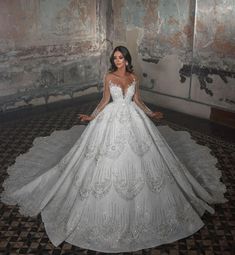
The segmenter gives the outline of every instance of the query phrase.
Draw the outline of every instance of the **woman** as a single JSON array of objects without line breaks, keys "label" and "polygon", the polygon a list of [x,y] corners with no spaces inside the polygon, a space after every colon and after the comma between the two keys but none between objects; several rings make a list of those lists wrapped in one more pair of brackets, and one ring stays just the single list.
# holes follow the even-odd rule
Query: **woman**
[{"label": "woman", "polygon": [[[89,116],[83,114],[79,114],[81,121],[88,121],[93,120],[100,111],[109,103],[110,97],[109,83],[111,82],[116,85],[118,84],[122,91],[123,95],[127,92],[128,88],[134,81],[138,84],[138,80],[136,76],[132,74],[133,72],[133,68],[131,64],[132,61],[131,56],[127,48],[123,46],[117,46],[113,52],[110,58],[111,66],[109,75],[108,73],[104,80],[104,92],[103,97],[100,103],[92,114],[93,115]],[[149,116],[157,119],[162,118],[162,113],[158,112],[152,112],[143,102],[140,97],[139,88],[137,88],[133,98],[135,103]]]},{"label": "woman", "polygon": [[[184,133],[174,131],[168,128],[161,128],[162,135],[159,130],[146,115],[157,119],[162,117],[161,112],[153,112],[145,106],[140,97],[138,78],[132,73],[131,57],[128,50],[123,45],[115,48],[110,58],[111,64],[110,72],[105,76],[103,98],[91,115],[80,114],[81,121],[90,121],[87,127],[81,126],[40,139],[24,157],[17,160],[16,164],[9,169],[9,179],[4,182],[5,190],[1,197],[4,202],[10,204],[19,204],[21,213],[33,216],[41,213],[46,231],[52,243],[56,246],[65,241],[80,247],[109,253],[135,251],[171,242],[191,235],[197,231],[204,225],[200,217],[206,210],[213,213],[213,208],[208,204],[225,202],[224,193],[226,188],[220,181],[220,171],[215,167],[216,159],[211,156],[208,149],[195,143]],[[27,164],[22,164],[24,159],[28,159]],[[113,101],[109,103],[111,96]]]}]

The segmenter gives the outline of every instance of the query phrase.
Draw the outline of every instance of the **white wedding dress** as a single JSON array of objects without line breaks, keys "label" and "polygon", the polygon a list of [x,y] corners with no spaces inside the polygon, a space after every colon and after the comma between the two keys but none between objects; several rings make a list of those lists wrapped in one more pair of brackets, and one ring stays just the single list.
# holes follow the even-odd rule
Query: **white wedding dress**
[{"label": "white wedding dress", "polygon": [[32,147],[28,152],[18,157],[14,165],[8,168],[9,177],[3,184],[5,189],[1,197],[2,201],[8,204],[19,204],[20,212],[25,215],[35,216],[40,213],[47,233],[52,243],[56,246],[65,241],[80,247],[109,253],[135,251],[156,246],[190,236],[201,228],[204,224],[200,217],[206,210],[213,213],[213,209],[209,204],[225,202],[224,193],[226,188],[220,181],[221,172],[215,167],[217,161],[210,153],[208,148],[197,144],[191,139],[189,133],[181,131],[174,131],[166,126],[156,127],[142,109],[132,100],[135,92],[136,84],[134,79],[124,95],[121,87],[110,81],[109,88],[113,100],[87,125],[75,126],[69,130],[53,132],[50,136],[36,138]]}]

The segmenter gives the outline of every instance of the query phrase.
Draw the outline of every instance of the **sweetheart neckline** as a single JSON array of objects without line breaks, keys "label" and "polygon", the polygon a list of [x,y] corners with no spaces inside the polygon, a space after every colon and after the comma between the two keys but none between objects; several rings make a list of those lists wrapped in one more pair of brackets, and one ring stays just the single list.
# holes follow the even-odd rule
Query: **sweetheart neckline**
[{"label": "sweetheart neckline", "polygon": [[111,81],[110,79],[109,84],[110,85],[115,86],[121,89],[122,94],[123,98],[125,98],[127,94],[129,88],[135,84],[136,80],[135,79],[130,83],[129,83],[126,89],[126,93],[125,91],[123,91],[122,87],[118,84]]}]

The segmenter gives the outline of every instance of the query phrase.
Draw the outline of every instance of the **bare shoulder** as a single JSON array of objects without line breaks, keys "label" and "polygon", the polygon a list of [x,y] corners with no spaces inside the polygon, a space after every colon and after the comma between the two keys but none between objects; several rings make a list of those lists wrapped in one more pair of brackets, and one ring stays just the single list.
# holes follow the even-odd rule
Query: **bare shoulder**
[{"label": "bare shoulder", "polygon": [[114,76],[112,73],[107,72],[104,76],[104,80],[106,83],[110,81],[112,81],[112,80]]},{"label": "bare shoulder", "polygon": [[111,73],[107,72],[104,77],[106,78],[104,79],[110,79],[114,76],[113,73]]},{"label": "bare shoulder", "polygon": [[135,79],[137,81],[139,81],[139,78],[134,72],[132,73],[131,74],[134,80]]}]

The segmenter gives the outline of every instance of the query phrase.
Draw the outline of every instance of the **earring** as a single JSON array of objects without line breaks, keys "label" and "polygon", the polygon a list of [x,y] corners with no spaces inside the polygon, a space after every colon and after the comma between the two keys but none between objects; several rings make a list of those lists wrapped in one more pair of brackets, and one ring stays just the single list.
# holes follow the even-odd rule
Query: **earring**
[{"label": "earring", "polygon": [[126,62],[126,66],[128,66],[128,62]]}]

